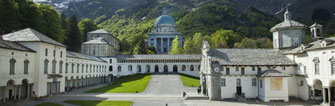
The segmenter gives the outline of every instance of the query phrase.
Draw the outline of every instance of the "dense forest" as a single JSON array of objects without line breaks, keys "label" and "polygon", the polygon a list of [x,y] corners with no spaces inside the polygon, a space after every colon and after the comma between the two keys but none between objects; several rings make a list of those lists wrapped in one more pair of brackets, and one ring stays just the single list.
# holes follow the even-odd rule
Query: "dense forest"
[{"label": "dense forest", "polygon": [[[162,8],[168,8],[169,15],[175,19],[177,26],[177,30],[183,34],[183,38],[177,38],[185,40],[183,48],[173,47],[170,53],[175,54],[185,53],[189,54],[196,53],[200,53],[202,40],[208,40],[212,47],[219,48],[272,48],[272,33],[268,30],[275,25],[281,22],[283,11],[276,15],[267,13],[259,7],[247,6],[238,0],[145,0],[88,0],[83,2],[71,3],[68,9],[60,15],[49,5],[41,4],[36,4],[29,0],[2,0],[0,3],[0,23],[1,21],[0,30],[3,34],[28,27],[30,27],[54,39],[67,45],[69,50],[74,51],[80,51],[80,44],[86,41],[86,33],[99,28],[103,28],[121,41],[121,53],[128,54],[154,54],[156,50],[152,47],[147,47],[143,40],[147,38],[147,34],[151,32],[156,18],[162,14]],[[335,36],[335,20],[331,9],[321,8],[314,8],[310,15],[307,14],[310,20],[302,20],[299,17],[293,18],[307,25],[317,22],[325,26],[323,32],[325,37]],[[308,29],[306,31],[306,40],[310,41]],[[272,8],[268,11],[280,10],[280,8]],[[297,11],[293,4],[290,9]],[[261,5],[256,3],[255,5]],[[294,15],[297,13],[291,13]]]}]

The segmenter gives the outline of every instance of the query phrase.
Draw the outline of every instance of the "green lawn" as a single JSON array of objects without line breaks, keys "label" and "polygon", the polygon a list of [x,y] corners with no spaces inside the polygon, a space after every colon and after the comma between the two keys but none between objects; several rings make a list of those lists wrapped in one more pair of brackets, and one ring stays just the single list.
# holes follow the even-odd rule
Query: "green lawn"
[{"label": "green lawn", "polygon": [[184,86],[191,87],[199,87],[200,85],[200,79],[199,78],[188,75],[183,74],[179,74],[181,80]]},{"label": "green lawn", "polygon": [[40,104],[34,105],[37,106],[63,106],[63,105],[50,102],[45,102]]},{"label": "green lawn", "polygon": [[83,106],[129,106],[134,102],[130,101],[105,101],[89,100],[70,100],[66,101],[63,101],[66,103],[78,105]]},{"label": "green lawn", "polygon": [[136,93],[137,90],[139,92],[137,93],[143,92],[147,86],[149,81],[150,81],[151,77],[151,75],[149,74],[137,74],[135,75],[125,76],[118,79],[111,85],[109,85],[99,88],[87,91],[84,93]]}]

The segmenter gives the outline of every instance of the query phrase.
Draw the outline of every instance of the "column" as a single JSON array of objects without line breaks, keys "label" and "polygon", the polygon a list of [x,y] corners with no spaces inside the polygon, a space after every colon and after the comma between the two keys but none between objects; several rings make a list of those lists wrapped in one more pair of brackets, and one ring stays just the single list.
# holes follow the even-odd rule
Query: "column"
[{"label": "column", "polygon": [[167,44],[168,42],[167,48],[168,53],[170,49],[170,38],[167,38]]},{"label": "column", "polygon": [[322,93],[323,99],[323,103],[326,103],[326,93],[327,93],[325,89],[327,88],[325,87],[321,88],[324,89],[322,91],[323,95]]},{"label": "column", "polygon": [[27,98],[30,98],[30,84],[28,84],[27,87]]},{"label": "column", "polygon": [[163,53],[163,38],[161,38],[161,48],[160,52]]},{"label": "column", "polygon": [[328,89],[328,93],[327,91],[328,95],[328,103],[331,104],[331,90],[330,92],[331,88],[330,86]]},{"label": "column", "polygon": [[5,88],[7,87],[3,87],[2,90],[3,102],[7,101],[6,100],[5,95]]},{"label": "column", "polygon": [[21,93],[21,85],[18,85],[17,90],[18,88],[18,99],[20,99]]},{"label": "column", "polygon": [[312,97],[312,100],[315,100],[315,90],[313,85],[312,87],[312,95],[311,93]]},{"label": "column", "polygon": [[[16,94],[16,85],[14,85],[13,90],[13,94],[14,98],[12,99],[16,100],[16,96],[15,98]],[[10,98],[11,98],[11,97],[10,96]]]}]

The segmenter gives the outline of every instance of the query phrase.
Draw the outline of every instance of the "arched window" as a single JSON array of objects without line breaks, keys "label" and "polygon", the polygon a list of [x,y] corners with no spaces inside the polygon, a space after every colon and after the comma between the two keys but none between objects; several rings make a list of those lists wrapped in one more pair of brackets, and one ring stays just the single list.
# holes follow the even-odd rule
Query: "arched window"
[{"label": "arched window", "polygon": [[47,74],[48,72],[48,64],[49,62],[46,58],[44,61],[44,74]]},{"label": "arched window", "polygon": [[15,66],[16,60],[12,58],[13,59],[10,59],[9,63],[10,61],[10,75],[14,75],[15,73]]},{"label": "arched window", "polygon": [[128,65],[128,71],[132,71],[132,66],[130,65]]},{"label": "arched window", "polygon": [[109,66],[109,71],[113,71],[113,66]]},{"label": "arched window", "polygon": [[77,67],[77,73],[79,73],[79,66],[80,66],[78,62]]},{"label": "arched window", "polygon": [[146,66],[147,72],[148,74],[150,71],[150,66],[148,65]]},{"label": "arched window", "polygon": [[30,61],[26,60],[24,62],[24,74],[28,74],[28,66],[29,62]]},{"label": "arched window", "polygon": [[86,73],[88,73],[88,64],[86,64]]},{"label": "arched window", "polygon": [[118,66],[118,72],[121,72],[121,66]]},{"label": "arched window", "polygon": [[80,69],[82,69],[82,73],[84,73],[84,64],[82,64],[82,68]]},{"label": "arched window", "polygon": [[182,65],[182,71],[186,71],[186,66],[184,65]]},{"label": "arched window", "polygon": [[55,74],[56,72],[56,62],[57,64],[56,60],[53,60],[52,63],[52,73]]},{"label": "arched window", "polygon": [[72,73],[74,73],[74,63],[72,63],[71,72]]},{"label": "arched window", "polygon": [[141,73],[141,66],[139,64],[137,67],[138,71],[137,69],[138,73]]},{"label": "arched window", "polygon": [[200,66],[202,65],[198,65],[198,71],[200,71],[201,67]]},{"label": "arched window", "polygon": [[62,73],[62,67],[63,63],[62,59],[59,63],[59,73]]},{"label": "arched window", "polygon": [[192,64],[190,67],[190,71],[194,71],[194,66]]},{"label": "arched window", "polygon": [[68,73],[68,65],[70,64],[66,63],[65,66],[65,73]]}]

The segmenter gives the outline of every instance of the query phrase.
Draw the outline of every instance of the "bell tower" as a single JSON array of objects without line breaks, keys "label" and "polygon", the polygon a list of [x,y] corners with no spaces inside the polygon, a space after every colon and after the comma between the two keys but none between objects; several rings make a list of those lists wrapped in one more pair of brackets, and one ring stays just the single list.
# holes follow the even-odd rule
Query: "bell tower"
[{"label": "bell tower", "polygon": [[324,38],[322,35],[322,25],[318,24],[319,23],[314,23],[314,24],[310,26],[311,36],[312,40],[314,41],[319,40]]}]

